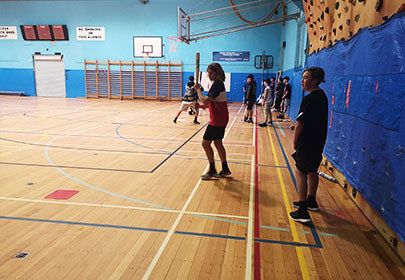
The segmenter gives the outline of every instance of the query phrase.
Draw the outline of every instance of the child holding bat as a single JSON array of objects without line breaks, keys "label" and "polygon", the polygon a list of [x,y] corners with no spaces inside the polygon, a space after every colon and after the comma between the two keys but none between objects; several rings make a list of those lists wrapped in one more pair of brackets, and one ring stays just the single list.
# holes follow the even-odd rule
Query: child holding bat
[{"label": "child holding bat", "polygon": [[[227,97],[224,83],[225,79],[225,74],[220,64],[216,63],[212,63],[207,67],[208,77],[213,83],[206,97],[202,94],[201,87],[198,83],[194,86],[203,105],[208,105],[210,113],[210,121],[203,137],[202,145],[207,156],[210,166],[208,172],[200,177],[204,180],[207,180],[213,177],[224,177],[230,175],[231,173],[227,164],[226,153],[222,140],[224,136],[226,126],[229,120],[229,114],[227,104]],[[211,144],[213,141],[222,163],[222,170],[218,174],[215,167],[214,154]]]}]

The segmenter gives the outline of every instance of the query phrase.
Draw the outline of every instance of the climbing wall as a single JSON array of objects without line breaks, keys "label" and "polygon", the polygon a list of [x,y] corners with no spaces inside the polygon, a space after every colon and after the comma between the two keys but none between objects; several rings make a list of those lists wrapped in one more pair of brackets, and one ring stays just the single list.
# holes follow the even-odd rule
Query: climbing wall
[{"label": "climbing wall", "polygon": [[360,29],[379,25],[398,12],[405,10],[405,0],[303,0],[304,9],[306,17],[307,26],[310,45],[309,50],[310,53],[317,52],[326,47],[327,48],[332,46],[341,40],[347,40],[357,33]]}]

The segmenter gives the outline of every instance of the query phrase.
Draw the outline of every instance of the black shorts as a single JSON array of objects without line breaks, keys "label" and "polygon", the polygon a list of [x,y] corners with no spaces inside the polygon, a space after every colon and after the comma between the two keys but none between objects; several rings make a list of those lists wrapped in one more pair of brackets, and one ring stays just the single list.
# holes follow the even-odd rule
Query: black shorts
[{"label": "black shorts", "polygon": [[308,173],[312,172],[316,173],[317,172],[319,167],[322,160],[322,153],[306,153],[298,151],[292,155],[296,162],[296,166],[299,171],[307,175]]},{"label": "black shorts", "polygon": [[209,125],[208,126],[203,137],[204,140],[208,140],[210,141],[214,140],[223,139],[224,137],[225,129],[225,125],[224,127],[220,127]]},{"label": "black shorts", "polygon": [[254,104],[254,100],[248,100],[247,104],[247,108],[248,110],[252,110]]}]

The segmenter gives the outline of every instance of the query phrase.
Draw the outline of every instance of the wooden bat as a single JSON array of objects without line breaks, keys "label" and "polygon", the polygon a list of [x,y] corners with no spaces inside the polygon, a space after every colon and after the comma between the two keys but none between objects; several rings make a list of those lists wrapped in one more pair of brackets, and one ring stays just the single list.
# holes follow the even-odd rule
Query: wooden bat
[{"label": "wooden bat", "polygon": [[199,68],[200,64],[200,54],[198,51],[196,54],[196,68],[195,72],[196,82],[198,85],[200,82],[200,72]]}]

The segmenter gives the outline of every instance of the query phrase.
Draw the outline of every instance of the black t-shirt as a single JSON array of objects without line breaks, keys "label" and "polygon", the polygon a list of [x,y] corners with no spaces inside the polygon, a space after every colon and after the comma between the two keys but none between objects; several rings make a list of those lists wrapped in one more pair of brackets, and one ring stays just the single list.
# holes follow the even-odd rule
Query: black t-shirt
[{"label": "black t-shirt", "polygon": [[254,81],[250,81],[252,82],[248,83],[246,96],[246,100],[253,101],[257,100],[256,99],[257,83]]},{"label": "black t-shirt", "polygon": [[283,95],[284,91],[284,87],[285,87],[284,83],[277,83],[276,86],[276,91],[275,93],[277,98],[281,98]]},{"label": "black t-shirt", "polygon": [[322,153],[326,141],[327,133],[328,109],[328,100],[326,95],[323,90],[315,90],[303,98],[297,118],[297,121],[300,121],[304,123],[303,131],[298,140],[296,150],[305,153]]},{"label": "black t-shirt", "polygon": [[286,94],[285,100],[286,99],[291,99],[291,86],[290,84],[286,84],[284,90],[284,94]]}]

